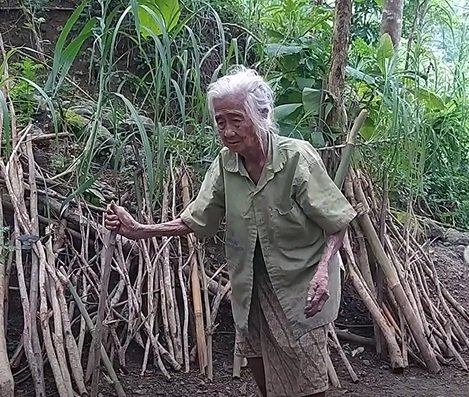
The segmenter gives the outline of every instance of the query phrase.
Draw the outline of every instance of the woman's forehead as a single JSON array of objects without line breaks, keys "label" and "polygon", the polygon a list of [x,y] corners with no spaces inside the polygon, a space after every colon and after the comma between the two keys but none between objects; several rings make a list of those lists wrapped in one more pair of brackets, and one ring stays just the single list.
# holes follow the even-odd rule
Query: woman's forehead
[{"label": "woman's forehead", "polygon": [[214,99],[213,104],[215,114],[222,113],[238,113],[245,114],[244,102],[244,98],[239,95],[230,95],[220,98]]}]

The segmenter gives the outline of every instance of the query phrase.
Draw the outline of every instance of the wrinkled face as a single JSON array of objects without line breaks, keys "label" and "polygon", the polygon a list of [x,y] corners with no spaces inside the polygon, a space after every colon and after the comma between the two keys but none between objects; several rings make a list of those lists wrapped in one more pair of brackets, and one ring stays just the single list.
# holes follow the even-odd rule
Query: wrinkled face
[{"label": "wrinkled face", "polygon": [[254,124],[247,115],[243,105],[242,97],[236,96],[228,96],[226,97],[214,100],[214,111],[216,124],[222,141],[225,146],[232,151],[242,154],[250,150],[257,148],[260,144],[257,138]]}]

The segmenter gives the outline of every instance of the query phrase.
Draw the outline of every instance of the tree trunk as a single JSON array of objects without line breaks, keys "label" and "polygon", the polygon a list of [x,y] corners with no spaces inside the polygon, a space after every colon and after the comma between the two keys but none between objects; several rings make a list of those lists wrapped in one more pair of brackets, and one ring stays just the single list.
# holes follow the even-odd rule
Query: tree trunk
[{"label": "tree trunk", "polygon": [[337,0],[335,6],[335,13],[332,45],[331,66],[329,74],[327,87],[334,99],[334,106],[329,115],[327,122],[329,127],[340,132],[345,132],[345,128],[346,123],[343,99],[343,95],[345,83],[345,75],[347,63],[347,55],[349,47],[351,34],[350,34],[352,15],[352,0]]},{"label": "tree trunk", "polygon": [[392,40],[394,47],[397,48],[399,44],[401,36],[402,26],[403,8],[404,0],[385,0],[382,17],[381,26],[381,33],[383,34],[388,33]]}]

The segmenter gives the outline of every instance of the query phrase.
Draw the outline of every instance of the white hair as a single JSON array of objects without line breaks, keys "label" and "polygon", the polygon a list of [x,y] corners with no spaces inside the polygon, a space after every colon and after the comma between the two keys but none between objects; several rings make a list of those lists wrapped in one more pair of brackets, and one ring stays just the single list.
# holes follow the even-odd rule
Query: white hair
[{"label": "white hair", "polygon": [[223,98],[227,96],[238,95],[243,98],[243,104],[247,115],[254,124],[258,137],[261,141],[270,134],[275,134],[278,132],[273,113],[274,99],[274,94],[272,89],[267,83],[255,70],[246,68],[242,66],[237,66],[224,76],[209,85],[207,93],[208,108],[212,117],[215,117],[214,110],[214,100]]}]

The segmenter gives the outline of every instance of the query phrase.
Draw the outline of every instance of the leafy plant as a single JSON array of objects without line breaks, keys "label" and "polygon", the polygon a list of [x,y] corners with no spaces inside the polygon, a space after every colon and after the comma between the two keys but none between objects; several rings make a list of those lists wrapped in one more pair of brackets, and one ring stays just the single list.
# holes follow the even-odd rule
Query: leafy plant
[{"label": "leafy plant", "polygon": [[12,66],[12,74],[23,77],[23,79],[15,80],[11,86],[10,94],[17,110],[18,122],[24,125],[30,121],[36,112],[38,105],[38,101],[35,96],[36,90],[29,82],[37,82],[41,73],[44,69],[43,65],[39,64],[29,58],[25,58],[20,62],[15,62]]}]

